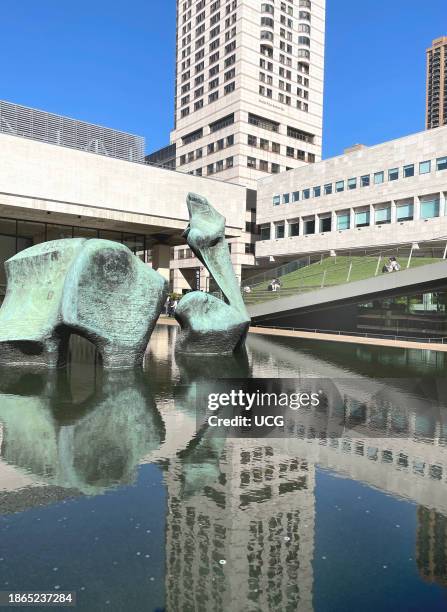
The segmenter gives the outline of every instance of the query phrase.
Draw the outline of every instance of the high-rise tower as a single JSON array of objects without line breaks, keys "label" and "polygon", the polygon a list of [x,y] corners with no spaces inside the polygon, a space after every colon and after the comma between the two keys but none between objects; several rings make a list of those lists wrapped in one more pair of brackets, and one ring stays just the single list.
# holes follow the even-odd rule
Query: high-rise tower
[{"label": "high-rise tower", "polygon": [[447,37],[442,37],[434,40],[431,47],[427,51],[427,92],[426,115],[426,129],[439,127],[447,124]]},{"label": "high-rise tower", "polygon": [[320,160],[322,134],[325,17],[325,0],[197,0],[177,0],[177,50],[175,115],[175,127],[170,140],[177,145],[177,170],[239,183],[251,187],[267,173],[276,173]]}]

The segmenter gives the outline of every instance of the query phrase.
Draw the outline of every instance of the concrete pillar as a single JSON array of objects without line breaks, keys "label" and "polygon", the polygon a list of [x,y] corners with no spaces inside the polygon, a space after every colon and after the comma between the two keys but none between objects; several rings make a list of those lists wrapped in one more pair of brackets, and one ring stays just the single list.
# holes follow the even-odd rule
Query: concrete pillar
[{"label": "concrete pillar", "polygon": [[332,211],[331,214],[331,231],[336,231],[337,229],[337,218],[336,211]]},{"label": "concrete pillar", "polygon": [[170,279],[170,275],[169,271],[170,267],[170,245],[158,244],[153,247],[151,251],[152,255],[152,268],[160,274],[169,281]]},{"label": "concrete pillar", "polygon": [[440,201],[440,205],[439,216],[441,217],[446,215],[447,214],[446,205],[446,195],[444,192],[440,192],[439,197]]},{"label": "concrete pillar", "polygon": [[413,220],[419,220],[420,218],[420,212],[421,208],[420,203],[420,198],[417,196],[415,196],[414,199],[414,205],[413,216]]},{"label": "concrete pillar", "polygon": [[355,227],[355,213],[353,208],[351,208],[350,211],[350,229],[354,229]]},{"label": "concrete pillar", "polygon": [[371,203],[369,206],[370,225],[370,226],[374,226],[375,224],[375,210],[373,205]]},{"label": "concrete pillar", "polygon": [[200,269],[200,290],[204,292],[208,292],[209,290],[209,281],[210,275],[207,269],[206,268],[202,266]]},{"label": "concrete pillar", "polygon": [[239,285],[241,285],[242,273],[242,265],[237,263],[234,263],[233,261],[233,266],[238,282]]},{"label": "concrete pillar", "polygon": [[393,200],[391,202],[391,223],[396,223],[397,215],[397,211],[396,202],[397,201]]}]

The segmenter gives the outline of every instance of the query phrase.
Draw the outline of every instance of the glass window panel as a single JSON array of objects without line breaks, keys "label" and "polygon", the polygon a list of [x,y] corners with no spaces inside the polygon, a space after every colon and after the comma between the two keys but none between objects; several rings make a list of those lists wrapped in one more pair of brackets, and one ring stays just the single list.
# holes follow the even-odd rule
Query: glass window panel
[{"label": "glass window panel", "polygon": [[304,222],[304,233],[305,235],[314,234],[315,232],[315,221],[313,218],[312,220],[308,220]]},{"label": "glass window panel", "polygon": [[349,191],[357,188],[357,178],[351,178],[349,180],[348,178],[348,183],[347,183]]},{"label": "glass window panel", "polygon": [[344,191],[344,181],[337,181],[336,184],[336,192],[340,192]]},{"label": "glass window panel", "polygon": [[413,177],[414,175],[414,164],[410,164],[412,165],[408,165],[404,166],[404,177],[406,178]]},{"label": "glass window panel", "polygon": [[92,238],[97,238],[98,236],[98,230],[90,228],[77,227],[73,227],[74,232],[73,236],[75,237]]},{"label": "glass window panel", "polygon": [[289,224],[289,236],[293,237],[295,236],[299,236],[299,222],[293,222]]},{"label": "glass window panel", "polygon": [[350,228],[350,213],[343,213],[337,215],[337,229],[340,230],[345,230]]},{"label": "glass window panel", "polygon": [[71,226],[59,225],[48,224],[47,227],[46,240],[49,241],[69,238],[73,238],[73,229]]},{"label": "glass window panel", "polygon": [[398,180],[399,176],[399,168],[393,168],[388,171],[388,179],[389,181],[393,181]]},{"label": "glass window panel", "polygon": [[123,233],[110,230],[100,230],[99,233],[99,238],[116,242],[120,243],[122,238],[122,234]]},{"label": "glass window panel", "polygon": [[411,202],[406,204],[398,205],[396,209],[396,219],[399,221],[408,220],[412,220],[413,218],[413,214],[414,206]]},{"label": "glass window panel", "polygon": [[436,162],[436,166],[438,171],[447,169],[447,155],[446,157],[442,157],[437,159]]},{"label": "glass window panel", "polygon": [[439,216],[439,199],[435,199],[429,200],[421,201],[420,208],[420,215],[421,219],[427,219],[437,217]]},{"label": "glass window panel", "polygon": [[288,204],[290,200],[290,195],[288,192],[287,194],[283,194],[283,202],[284,204]]},{"label": "glass window panel", "polygon": [[281,199],[279,195],[275,195],[277,196],[273,196],[273,206],[276,206],[280,204]]},{"label": "glass window panel", "polygon": [[390,207],[386,207],[384,208],[376,209],[375,212],[375,220],[376,224],[390,223],[391,219],[391,209]]},{"label": "glass window panel", "polygon": [[319,186],[313,188],[313,196],[316,197],[320,197],[321,195],[321,187]]},{"label": "glass window panel", "polygon": [[365,175],[361,177],[360,182],[361,180],[361,185],[362,187],[366,187],[370,185],[370,175]]},{"label": "glass window panel", "polygon": [[368,211],[357,211],[359,212],[355,212],[355,223],[356,227],[368,226],[370,222],[370,212]]},{"label": "glass window panel", "polygon": [[325,195],[329,195],[332,194],[333,186],[332,184],[326,184],[324,187],[324,191]]},{"label": "glass window panel", "polygon": [[425,162],[420,162],[419,167],[419,173],[422,174],[430,173],[431,171],[431,161],[423,161]]},{"label": "glass window panel", "polygon": [[380,172],[376,172],[374,175],[374,184],[380,184],[384,182],[384,172],[382,171]]},{"label": "glass window panel", "polygon": [[284,238],[285,232],[285,227],[284,223],[279,223],[275,225],[275,235],[277,239],[279,239]]},{"label": "glass window panel", "polygon": [[310,189],[304,189],[302,193],[304,201],[305,200],[310,198]]},{"label": "glass window panel", "polygon": [[331,217],[328,217],[320,219],[320,233],[329,232],[332,230],[332,224]]},{"label": "glass window panel", "polygon": [[300,197],[300,192],[298,191],[294,191],[292,195],[292,202],[294,202],[299,201]]},{"label": "glass window panel", "polygon": [[262,226],[261,229],[260,234],[261,240],[270,240],[270,225],[266,225],[268,226]]}]

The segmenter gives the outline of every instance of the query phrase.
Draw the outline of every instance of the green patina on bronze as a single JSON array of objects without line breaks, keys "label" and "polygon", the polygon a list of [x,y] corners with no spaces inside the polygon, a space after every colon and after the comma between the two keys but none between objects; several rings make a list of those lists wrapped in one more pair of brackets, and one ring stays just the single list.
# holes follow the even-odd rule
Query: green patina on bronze
[{"label": "green patina on bronze", "polygon": [[187,199],[187,203],[190,219],[185,235],[190,248],[207,269],[221,290],[225,301],[218,299],[212,295],[200,292],[191,292],[182,298],[177,308],[176,317],[181,327],[181,331],[177,342],[176,351],[192,353],[217,354],[231,353],[243,344],[249,327],[250,319],[241,295],[238,281],[234,272],[225,235],[225,218],[214,209],[204,197],[189,193]]},{"label": "green patina on bronze", "polygon": [[77,238],[53,241],[34,246],[19,253],[6,262],[7,293],[0,311],[0,364],[56,367],[66,364],[69,336],[74,333],[87,338],[96,346],[102,358],[104,366],[120,368],[141,365],[148,342],[167,296],[167,281],[140,260],[124,245],[106,240]]}]

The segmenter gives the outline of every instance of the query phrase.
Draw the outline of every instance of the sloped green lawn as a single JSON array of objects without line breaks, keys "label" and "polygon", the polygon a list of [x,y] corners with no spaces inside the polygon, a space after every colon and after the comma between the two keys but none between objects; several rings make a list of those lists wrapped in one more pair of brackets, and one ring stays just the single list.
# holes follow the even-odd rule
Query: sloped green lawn
[{"label": "sloped green lawn", "polygon": [[[361,280],[374,277],[377,267],[378,258],[365,256],[350,257],[344,256],[325,258],[321,263],[317,262],[280,277],[281,289],[276,292],[269,292],[268,287],[270,280],[251,287],[251,294],[244,294],[244,300],[249,304],[278,298],[293,294],[296,292],[316,290],[325,287],[339,285],[349,282]],[[411,268],[438,262],[438,258],[420,257],[413,257],[410,264]],[[402,270],[406,269],[408,258],[397,258]],[[382,274],[382,267],[387,262],[387,258],[383,258],[380,263],[378,275]],[[352,267],[349,274],[351,263]]]}]

